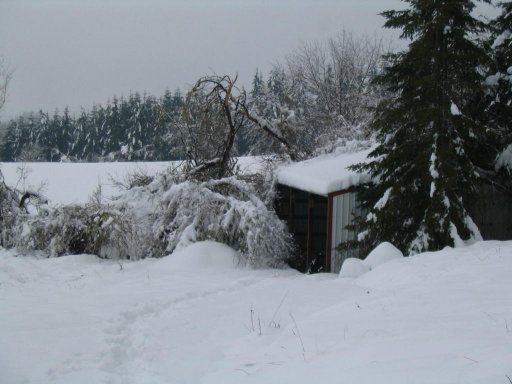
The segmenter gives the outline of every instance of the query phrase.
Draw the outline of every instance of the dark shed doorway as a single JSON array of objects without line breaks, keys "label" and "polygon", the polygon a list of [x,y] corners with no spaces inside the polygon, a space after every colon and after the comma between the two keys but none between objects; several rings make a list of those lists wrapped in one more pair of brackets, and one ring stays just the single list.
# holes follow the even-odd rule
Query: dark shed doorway
[{"label": "dark shed doorway", "polygon": [[276,212],[281,219],[287,222],[289,230],[294,236],[297,247],[296,252],[293,258],[289,263],[291,267],[305,273],[313,273],[326,271],[326,249],[327,227],[327,217],[328,201],[326,197],[303,191],[290,187],[282,185],[277,186],[278,197],[276,200]]}]

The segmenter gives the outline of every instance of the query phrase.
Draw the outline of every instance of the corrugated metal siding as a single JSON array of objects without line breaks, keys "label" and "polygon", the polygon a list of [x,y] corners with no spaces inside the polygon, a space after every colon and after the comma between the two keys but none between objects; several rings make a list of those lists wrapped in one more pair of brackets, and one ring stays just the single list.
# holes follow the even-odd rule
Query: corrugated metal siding
[{"label": "corrugated metal siding", "polygon": [[356,198],[356,193],[352,192],[347,192],[333,197],[332,218],[332,232],[331,255],[331,271],[335,273],[339,273],[342,264],[345,259],[349,257],[358,257],[359,254],[357,249],[353,249],[345,251],[339,251],[335,248],[340,244],[347,241],[355,239],[355,232],[346,229],[347,225],[353,224],[354,220],[354,215],[360,215],[360,211],[357,207]]}]

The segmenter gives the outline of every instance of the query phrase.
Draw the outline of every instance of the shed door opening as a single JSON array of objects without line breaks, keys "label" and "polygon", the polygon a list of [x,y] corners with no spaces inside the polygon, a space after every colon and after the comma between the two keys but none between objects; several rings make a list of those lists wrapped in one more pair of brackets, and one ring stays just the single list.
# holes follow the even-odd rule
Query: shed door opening
[{"label": "shed door opening", "polygon": [[326,254],[327,222],[327,199],[326,197],[313,194],[290,187],[278,185],[278,197],[276,200],[276,212],[281,219],[287,222],[289,231],[293,234],[297,248],[296,253],[291,261],[289,261],[290,266],[302,272],[307,272],[312,273],[326,271],[326,266],[325,262]]}]

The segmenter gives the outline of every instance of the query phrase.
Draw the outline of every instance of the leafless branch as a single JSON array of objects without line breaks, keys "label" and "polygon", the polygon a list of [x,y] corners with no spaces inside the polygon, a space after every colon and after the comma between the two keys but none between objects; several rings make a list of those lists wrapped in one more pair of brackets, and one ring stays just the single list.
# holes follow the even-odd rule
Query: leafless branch
[{"label": "leafless branch", "polygon": [[276,132],[276,130],[266,121],[260,119],[250,112],[246,104],[244,104],[240,106],[242,107],[248,120],[264,131],[267,134],[276,140],[283,145],[286,149],[288,154],[293,161],[297,160],[296,152],[290,143],[283,136]]},{"label": "leafless branch", "polygon": [[0,57],[0,111],[4,105],[7,98],[7,92],[8,86],[12,78],[13,71],[8,65],[3,58]]}]

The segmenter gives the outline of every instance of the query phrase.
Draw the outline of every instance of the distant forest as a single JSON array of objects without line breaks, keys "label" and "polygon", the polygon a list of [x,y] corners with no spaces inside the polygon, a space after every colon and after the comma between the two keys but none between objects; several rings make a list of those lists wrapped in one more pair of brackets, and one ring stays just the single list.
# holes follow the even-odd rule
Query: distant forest
[{"label": "distant forest", "polygon": [[169,91],[159,98],[144,94],[135,93],[128,96],[119,98],[115,97],[105,105],[96,105],[89,111],[84,110],[76,116],[71,115],[66,107],[61,113],[57,111],[52,115],[42,111],[35,113],[28,113],[11,120],[4,127],[4,135],[1,146],[1,161],[103,161],[168,160],[174,158],[170,140],[173,130],[172,121],[179,114],[184,102],[179,89],[173,93]]},{"label": "distant forest", "polygon": [[[282,63],[274,64],[265,79],[257,70],[249,90],[239,88],[248,111],[264,125],[272,126],[272,140],[262,129],[252,129],[249,119],[245,119],[237,133],[233,149],[235,155],[289,152],[292,147],[297,158],[304,158],[341,140],[362,138],[366,135],[372,109],[384,95],[380,87],[372,82],[383,68],[383,45],[381,39],[355,36],[345,32],[323,43],[302,45],[288,56]],[[210,97],[188,89],[184,95],[180,90],[167,90],[162,97],[137,93],[122,97],[114,97],[104,105],[95,105],[92,109],[73,114],[66,108],[52,114],[44,111],[26,113],[0,125],[0,161],[47,161],[51,162],[72,161],[164,161],[188,158],[193,146],[213,145],[221,137],[225,122],[211,111],[205,114],[204,107]],[[283,142],[289,147],[283,149]]]}]

